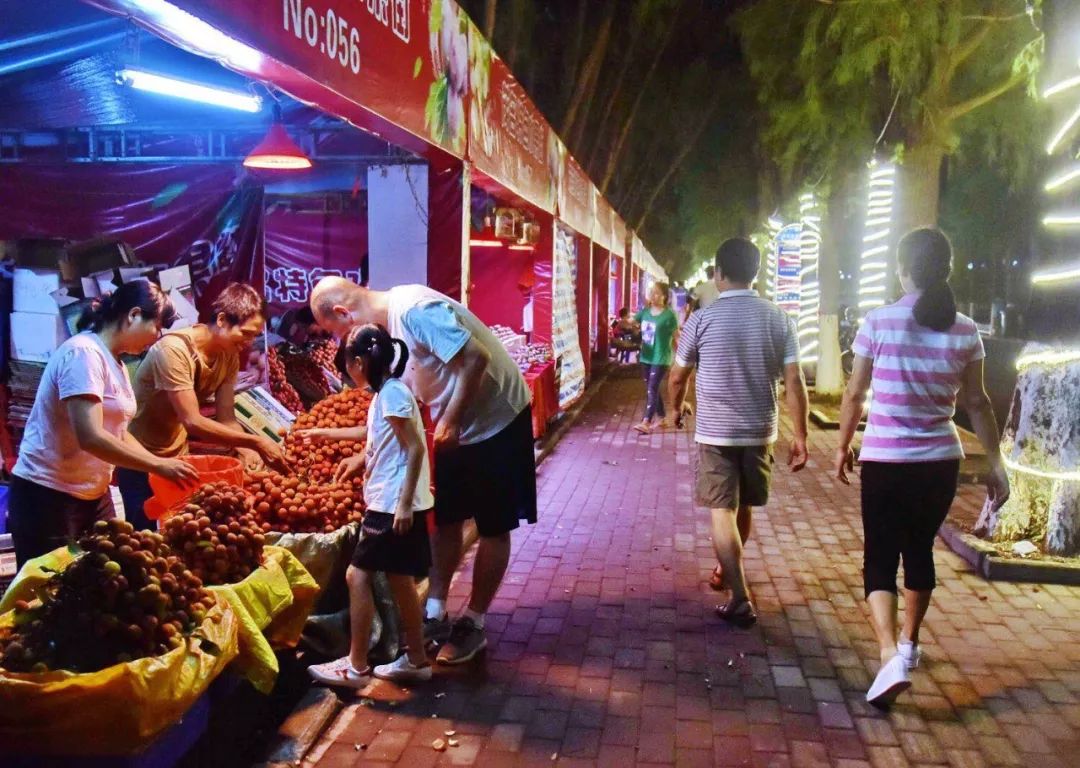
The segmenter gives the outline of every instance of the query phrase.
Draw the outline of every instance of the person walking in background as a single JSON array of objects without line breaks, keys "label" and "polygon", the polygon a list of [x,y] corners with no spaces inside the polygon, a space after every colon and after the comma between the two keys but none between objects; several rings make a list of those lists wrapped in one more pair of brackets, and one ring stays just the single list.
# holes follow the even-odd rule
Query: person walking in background
[{"label": "person walking in background", "polygon": [[672,363],[673,350],[678,334],[678,319],[669,306],[669,286],[665,283],[654,283],[649,292],[649,303],[635,315],[635,322],[640,326],[641,346],[639,356],[647,393],[645,414],[642,421],[633,428],[641,434],[647,434],[666,423],[662,389],[662,383]]},{"label": "person walking in background", "polygon": [[[861,498],[864,533],[864,588],[880,650],[881,668],[866,696],[868,702],[885,709],[911,685],[909,671],[920,663],[919,634],[936,581],[932,543],[954,500],[963,448],[952,419],[959,396],[991,464],[986,486],[991,504],[999,508],[1009,497],[1009,484],[1001,461],[997,423],[983,383],[984,349],[978,329],[971,319],[959,313],[948,281],[953,253],[948,238],[936,228],[910,231],[898,244],[898,272],[906,295],[897,303],[870,311],[855,338],[853,371],[842,401],[840,439],[834,466],[836,477],[847,485],[854,460],[851,445],[870,386],[874,392],[861,449],[862,477]],[[905,614],[903,627],[897,639],[897,570],[902,557],[904,569]]]},{"label": "person walking in background", "polygon": [[[433,569],[424,625],[425,638],[440,645],[437,662],[450,665],[466,663],[486,648],[485,615],[502,582],[511,552],[511,531],[519,527],[519,521],[537,522],[536,475],[530,394],[519,369],[495,335],[467,307],[421,284],[400,286],[384,291],[371,291],[341,277],[325,277],[315,287],[309,300],[319,325],[343,339],[355,325],[374,322],[386,327],[393,337],[404,340],[410,360],[402,379],[419,401],[429,406],[435,426],[436,533],[433,538]],[[464,521],[474,518],[480,538],[474,564],[470,598],[464,613],[451,625],[446,608],[450,582],[462,559]]]},{"label": "person walking in background", "polygon": [[716,609],[722,620],[746,628],[758,619],[746,582],[742,562],[743,548],[750,533],[752,507],[766,505],[770,487],[773,444],[778,438],[778,385],[782,377],[794,430],[787,464],[792,471],[801,471],[808,461],[807,440],[808,396],[800,365],[797,332],[793,320],[773,303],[762,298],[751,288],[760,268],[760,251],[746,238],[732,238],[720,245],[716,257],[718,298],[708,307],[692,314],[681,335],[670,383],[671,398],[679,427],[690,373],[696,366],[696,492],[698,503],[711,509],[713,543],[726,588],[731,590],[731,600]]},{"label": "person walking in background", "polygon": [[17,566],[80,537],[98,519],[114,516],[108,485],[117,466],[145,473],[151,472],[182,484],[196,482],[197,470],[182,461],[150,455],[126,430],[136,410],[136,401],[128,374],[119,356],[142,354],[175,319],[176,313],[167,295],[156,284],[134,280],[101,299],[78,320],[79,333],[63,343],[50,358],[40,382],[11,479],[7,526],[13,537]]},{"label": "person walking in background", "polygon": [[706,279],[697,285],[691,293],[692,297],[696,302],[697,308],[704,309],[711,305],[718,298],[719,292],[715,283],[715,268],[712,266],[706,266]]}]

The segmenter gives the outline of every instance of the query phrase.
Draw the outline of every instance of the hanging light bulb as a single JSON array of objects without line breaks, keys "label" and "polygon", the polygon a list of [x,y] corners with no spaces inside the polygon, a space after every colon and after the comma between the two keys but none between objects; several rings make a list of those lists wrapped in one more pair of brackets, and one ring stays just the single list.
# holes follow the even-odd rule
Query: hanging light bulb
[{"label": "hanging light bulb", "polygon": [[312,168],[312,162],[288,134],[283,124],[280,106],[275,104],[273,112],[273,122],[265,137],[244,159],[243,165],[248,168],[272,170],[296,170]]}]

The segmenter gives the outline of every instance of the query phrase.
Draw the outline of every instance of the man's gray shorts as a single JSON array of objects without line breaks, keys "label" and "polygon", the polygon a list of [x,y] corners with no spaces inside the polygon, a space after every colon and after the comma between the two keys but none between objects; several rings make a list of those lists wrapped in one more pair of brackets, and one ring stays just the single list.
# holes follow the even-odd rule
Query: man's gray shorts
[{"label": "man's gray shorts", "polygon": [[768,501],[773,460],[771,445],[749,446],[715,446],[698,443],[695,470],[697,504],[714,509],[737,509],[743,506],[764,506]]}]

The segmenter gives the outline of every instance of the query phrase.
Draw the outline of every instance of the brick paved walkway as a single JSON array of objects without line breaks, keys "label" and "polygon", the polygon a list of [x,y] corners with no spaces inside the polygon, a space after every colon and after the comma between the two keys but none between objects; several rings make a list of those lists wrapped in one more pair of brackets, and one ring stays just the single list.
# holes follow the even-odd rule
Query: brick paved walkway
[{"label": "brick paved walkway", "polygon": [[[1054,767],[1080,764],[1080,589],[985,582],[943,546],[936,555],[940,583],[924,637],[925,660],[913,688],[887,717],[867,707],[862,699],[878,655],[862,604],[861,543],[857,490],[839,487],[824,471],[835,444],[835,433],[811,432],[812,466],[797,476],[778,466],[773,503],[757,517],[746,567],[760,610],[761,624],[748,632],[727,628],[712,613],[717,600],[704,582],[713,564],[706,514],[691,505],[687,436],[668,433],[639,439],[628,429],[640,415],[641,383],[625,378],[608,381],[540,472],[540,524],[515,533],[511,570],[488,620],[489,650],[486,661],[469,670],[443,672],[427,687],[406,693],[377,682],[366,701],[352,699],[310,757],[320,766],[539,765],[818,766],[895,768],[931,764],[970,768],[988,765]],[[449,729],[461,743],[440,755],[429,745]],[[467,578],[452,590],[455,608],[467,592]],[[978,504],[979,488],[966,488],[961,503]]]}]

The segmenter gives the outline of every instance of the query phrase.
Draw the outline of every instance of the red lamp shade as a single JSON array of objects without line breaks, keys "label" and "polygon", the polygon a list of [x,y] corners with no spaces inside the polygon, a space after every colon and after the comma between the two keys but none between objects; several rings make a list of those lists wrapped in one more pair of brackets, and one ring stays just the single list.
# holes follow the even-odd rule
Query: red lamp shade
[{"label": "red lamp shade", "polygon": [[247,168],[277,170],[295,170],[312,168],[311,161],[297,144],[291,139],[280,119],[280,111],[275,107],[275,118],[266,136],[244,159],[243,164]]}]

